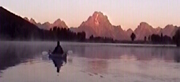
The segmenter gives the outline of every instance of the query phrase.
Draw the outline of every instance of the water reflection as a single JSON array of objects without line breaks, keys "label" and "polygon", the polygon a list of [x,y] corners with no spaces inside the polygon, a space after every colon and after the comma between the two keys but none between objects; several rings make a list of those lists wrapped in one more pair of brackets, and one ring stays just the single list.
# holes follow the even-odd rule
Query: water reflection
[{"label": "water reflection", "polygon": [[[68,63],[72,63],[73,56],[74,57],[80,57],[92,59],[118,59],[123,60],[121,59],[126,59],[126,61],[136,60],[137,61],[150,61],[154,59],[161,61],[170,62],[175,62],[179,63],[180,61],[180,51],[178,48],[158,47],[136,47],[110,46],[98,46],[93,44],[93,47],[92,45],[82,44],[70,43],[62,42],[62,46],[65,51],[70,50],[72,50],[74,54],[70,55],[71,58],[67,59],[70,62]],[[27,62],[28,59],[32,59],[36,57],[41,54],[42,51],[46,51],[54,49],[56,42],[0,42],[0,70],[3,70],[9,67],[14,66],[20,63]],[[107,67],[108,69],[108,65],[107,61],[101,61],[97,60],[99,61],[89,61],[87,64],[87,68],[92,71],[94,71],[98,69],[100,69],[105,72]],[[41,58],[45,61],[49,61],[49,59],[45,57]],[[93,67],[92,69],[92,66],[96,66],[98,67]],[[131,60],[127,60],[130,59],[132,59]]]},{"label": "water reflection", "polygon": [[1,49],[0,53],[1,51],[0,60],[0,70],[6,69],[8,67],[14,66],[18,64],[19,63],[27,62],[26,61],[26,59],[33,58],[33,56],[36,55],[31,52],[25,49],[29,49],[26,47],[22,48],[24,50],[21,51],[17,49],[22,49],[21,48],[21,46],[20,46],[17,48],[17,46],[11,46],[5,47],[1,46],[0,50]]},{"label": "water reflection", "polygon": [[61,68],[63,65],[63,63],[67,63],[67,54],[64,58],[58,57],[56,57],[52,55],[49,56],[49,57],[53,62],[54,65],[57,69],[57,73],[59,73]]},{"label": "water reflection", "polygon": [[178,63],[180,63],[180,53],[177,51],[175,51],[174,54],[174,61]]},{"label": "water reflection", "polygon": [[[65,82],[86,82],[92,81],[107,82],[111,81],[112,82],[124,82],[122,81],[129,82],[139,81],[146,82],[164,82],[164,81],[168,82],[175,81],[179,82],[180,80],[179,71],[180,73],[180,51],[178,48],[158,47],[132,47],[116,46],[112,45],[108,46],[100,46],[93,44],[79,44],[74,43],[62,42],[63,51],[72,50],[73,54],[68,55],[67,59],[68,63],[60,69],[62,70],[58,78],[55,71],[54,73],[54,66],[60,68],[64,60],[56,59],[56,58],[51,61],[48,56],[41,55],[42,51],[47,51],[52,50],[56,46],[56,42],[0,42],[0,81],[3,82],[36,82],[34,81],[41,82],[56,82],[60,81]],[[12,70],[7,68],[13,66]],[[61,70],[57,68],[57,72]],[[19,75],[21,76],[17,76],[17,72]],[[1,76],[2,73],[2,78]]]},{"label": "water reflection", "polygon": [[41,43],[41,45],[36,45],[39,43],[23,42],[10,42],[6,41],[8,42],[0,42],[0,46],[1,44],[0,49],[0,70],[3,70],[9,67],[15,66],[16,65],[20,63],[24,63],[36,57],[41,54],[41,53],[43,50],[47,50],[52,48],[52,45],[46,44],[48,45],[44,45],[44,43]]},{"label": "water reflection", "polygon": [[[17,54],[15,52],[15,48],[11,47],[12,48],[6,51],[1,51],[0,64],[0,70],[6,69],[7,67],[16,65],[18,63],[21,61]],[[1,49],[2,49],[2,48],[1,47]]]},{"label": "water reflection", "polygon": [[[75,55],[79,57],[82,57],[95,59],[99,58],[97,59],[121,59],[119,58],[123,55],[129,56],[133,56],[139,61],[150,61],[154,59],[157,59],[161,61],[162,59],[162,61],[171,62],[173,61],[178,62],[176,61],[180,59],[179,57],[180,51],[178,48],[159,47],[124,47],[118,46],[120,47],[110,46],[85,46],[81,47],[76,47],[74,50],[72,46],[72,48],[76,54]],[[85,50],[83,51],[80,50]]]}]

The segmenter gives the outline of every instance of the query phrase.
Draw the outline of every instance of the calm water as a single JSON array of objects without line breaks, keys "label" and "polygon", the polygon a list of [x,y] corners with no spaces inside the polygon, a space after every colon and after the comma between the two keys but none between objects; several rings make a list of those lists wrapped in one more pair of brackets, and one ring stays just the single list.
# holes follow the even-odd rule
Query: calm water
[{"label": "calm water", "polygon": [[114,44],[98,44],[74,43],[62,42],[62,46],[65,51],[71,50],[74,52],[68,55],[68,63],[61,67],[60,73],[57,73],[53,63],[46,55],[42,55],[43,51],[53,50],[56,45],[56,42],[0,42],[0,82],[60,82],[58,81],[65,82],[180,82],[180,49],[176,48],[172,46],[168,47],[161,47],[159,46],[153,47],[153,45],[133,45],[125,44],[127,45],[121,44],[120,45]]}]

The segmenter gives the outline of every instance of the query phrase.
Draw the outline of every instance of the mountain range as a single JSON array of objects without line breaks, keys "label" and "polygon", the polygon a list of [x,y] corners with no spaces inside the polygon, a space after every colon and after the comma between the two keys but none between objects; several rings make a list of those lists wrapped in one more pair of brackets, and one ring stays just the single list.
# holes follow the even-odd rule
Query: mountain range
[{"label": "mountain range", "polygon": [[[78,32],[85,31],[86,35],[86,38],[89,38],[91,35],[96,36],[104,37],[108,37],[119,40],[130,40],[130,34],[134,32],[136,35],[136,40],[144,40],[145,35],[147,37],[153,34],[159,34],[160,36],[161,32],[164,36],[165,35],[172,37],[175,33],[178,27],[170,24],[164,27],[165,28],[156,27],[158,28],[153,28],[152,26],[145,22],[141,22],[134,31],[133,30],[129,28],[128,30],[123,30],[119,24],[119,26],[115,26],[111,24],[107,16],[105,15],[101,12],[95,11],[92,16],[90,16],[87,20],[82,22],[80,26],[75,28],[69,28],[74,32]],[[44,24],[36,23],[32,18],[29,20],[27,20],[33,24],[37,25],[39,28],[44,29],[48,29],[53,27],[54,26],[63,27],[68,28],[64,21],[59,20],[61,19],[56,20],[53,24],[51,24],[48,22],[42,23]],[[26,17],[25,19],[27,19]]]},{"label": "mountain range", "polygon": [[42,24],[38,22],[38,23],[32,18],[29,19],[26,17],[23,18],[27,21],[28,21],[33,24],[37,26],[41,29],[49,30],[54,27],[57,26],[55,27],[64,28],[68,28],[68,27],[63,20],[59,19],[58,18],[55,22],[54,20],[54,24],[53,22],[52,24],[48,22],[42,23]]},{"label": "mountain range", "polygon": [[[124,31],[120,25],[116,26],[111,24],[107,16],[102,13],[103,12],[96,11],[85,21],[82,22],[79,26],[79,27],[71,28],[70,29],[63,20],[59,19],[56,20],[52,23],[47,22],[43,23],[36,22],[33,18],[28,19],[27,17],[21,18],[23,19],[22,22],[15,22],[20,20],[18,20],[22,17],[19,16],[14,19],[17,19],[17,20],[16,20],[12,22],[11,20],[15,18],[11,17],[13,18],[11,18],[6,15],[7,14],[12,13],[2,7],[0,7],[0,20],[1,20],[5,21],[3,20],[10,19],[5,22],[0,21],[0,26],[3,27],[7,27],[5,23],[13,23],[16,25],[23,26],[23,28],[27,27],[29,29],[35,29],[35,27],[38,27],[40,29],[50,30],[52,28],[56,26],[60,28],[68,28],[72,31],[75,32],[80,32],[84,31],[86,34],[86,38],[88,38],[92,35],[98,37],[98,36],[103,37],[109,37],[118,40],[130,40],[130,35],[134,32],[136,36],[136,39],[134,40],[144,40],[145,35],[147,37],[153,34],[159,34],[160,36],[161,32],[164,36],[165,35],[172,37],[175,33],[178,28],[179,27],[170,24],[166,26],[164,28],[156,27],[158,28],[153,28],[152,26],[145,22],[141,22],[134,31],[131,29],[125,30]],[[30,25],[28,26],[26,26],[26,24]],[[11,16],[10,14],[9,16]],[[30,22],[28,23],[26,22]],[[34,28],[31,28],[32,27]]]}]

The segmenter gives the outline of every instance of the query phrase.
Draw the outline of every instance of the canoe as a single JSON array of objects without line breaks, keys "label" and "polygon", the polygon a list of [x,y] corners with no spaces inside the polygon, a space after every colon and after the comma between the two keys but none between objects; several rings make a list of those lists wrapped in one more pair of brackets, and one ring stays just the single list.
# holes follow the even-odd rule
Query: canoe
[{"label": "canoe", "polygon": [[49,53],[49,58],[53,60],[61,60],[65,62],[67,62],[67,54],[66,53],[62,54],[55,54]]}]

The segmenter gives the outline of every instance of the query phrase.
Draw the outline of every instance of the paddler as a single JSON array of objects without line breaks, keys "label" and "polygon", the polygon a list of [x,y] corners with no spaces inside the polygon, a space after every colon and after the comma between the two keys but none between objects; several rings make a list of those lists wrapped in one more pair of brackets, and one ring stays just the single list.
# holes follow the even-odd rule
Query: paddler
[{"label": "paddler", "polygon": [[60,45],[60,41],[57,41],[57,45],[52,53],[52,54],[56,54],[63,55],[64,53],[64,52],[61,46]]}]

